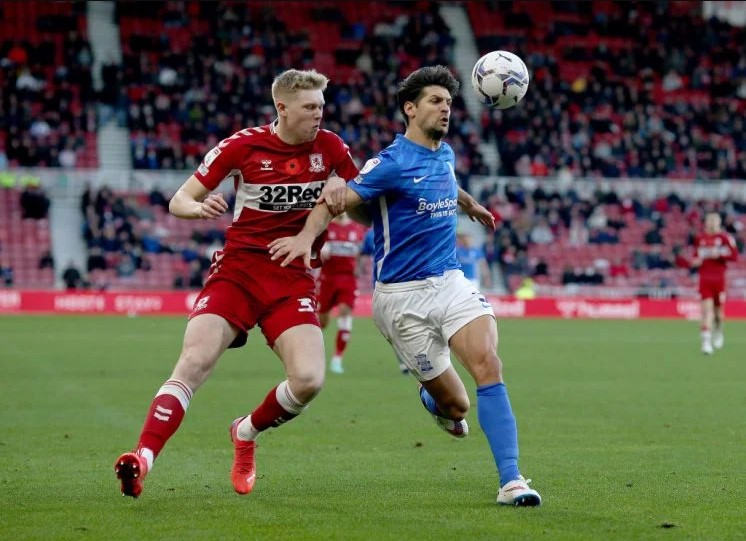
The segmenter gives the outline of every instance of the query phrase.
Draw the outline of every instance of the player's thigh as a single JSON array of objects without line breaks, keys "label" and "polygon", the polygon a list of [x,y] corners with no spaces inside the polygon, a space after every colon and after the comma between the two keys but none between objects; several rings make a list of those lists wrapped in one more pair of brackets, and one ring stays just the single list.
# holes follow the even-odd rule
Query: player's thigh
[{"label": "player's thigh", "polygon": [[382,293],[378,291],[374,292],[373,307],[374,321],[382,334],[392,346],[397,355],[419,381],[427,381],[438,377],[451,365],[448,345],[441,335],[439,325],[431,319],[431,312],[425,290],[420,290]]},{"label": "player's thigh", "polygon": [[320,388],[324,381],[325,367],[325,356],[322,332],[318,325],[306,323],[294,326],[287,329],[278,336],[274,343],[274,350],[282,362],[289,380],[297,382],[301,385]]},{"label": "player's thigh", "polygon": [[194,390],[201,385],[213,369],[219,358],[238,335],[238,329],[224,318],[215,314],[209,313],[195,316],[189,320],[184,337],[182,351],[172,376],[186,383]]}]

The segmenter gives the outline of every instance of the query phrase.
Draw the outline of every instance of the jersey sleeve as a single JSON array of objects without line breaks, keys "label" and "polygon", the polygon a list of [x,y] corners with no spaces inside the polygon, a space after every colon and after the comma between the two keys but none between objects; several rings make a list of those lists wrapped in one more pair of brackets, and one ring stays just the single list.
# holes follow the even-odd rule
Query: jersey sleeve
[{"label": "jersey sleeve", "polygon": [[337,139],[339,148],[335,151],[335,160],[333,166],[333,172],[337,174],[340,177],[348,181],[358,175],[358,169],[350,153],[348,145],[343,140],[337,136],[336,139]]},{"label": "jersey sleeve", "polygon": [[239,166],[242,154],[246,149],[245,143],[240,139],[229,138],[222,141],[207,153],[194,175],[207,189],[213,190],[235,169],[239,169]]},{"label": "jersey sleeve", "polygon": [[368,160],[353,181],[348,183],[348,187],[357,193],[362,199],[367,201],[379,197],[385,193],[397,190],[400,178],[400,168],[396,162],[386,153],[382,153],[376,157]]},{"label": "jersey sleeve", "polygon": [[735,262],[738,258],[738,249],[735,240],[733,236],[729,234],[724,235],[725,244],[727,251],[723,258],[727,261]]}]

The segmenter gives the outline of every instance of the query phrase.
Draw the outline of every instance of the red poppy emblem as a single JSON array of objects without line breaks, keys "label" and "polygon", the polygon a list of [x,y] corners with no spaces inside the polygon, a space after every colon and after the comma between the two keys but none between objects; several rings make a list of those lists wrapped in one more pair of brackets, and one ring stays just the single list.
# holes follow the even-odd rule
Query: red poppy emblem
[{"label": "red poppy emblem", "polygon": [[301,168],[300,163],[298,159],[290,159],[285,164],[285,172],[290,175],[295,175],[301,172]]}]

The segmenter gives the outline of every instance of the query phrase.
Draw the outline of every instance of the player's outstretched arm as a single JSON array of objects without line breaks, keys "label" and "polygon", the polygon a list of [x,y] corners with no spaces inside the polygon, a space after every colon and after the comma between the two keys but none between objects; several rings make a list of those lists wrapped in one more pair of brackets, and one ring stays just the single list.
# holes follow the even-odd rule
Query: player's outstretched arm
[{"label": "player's outstretched arm", "polygon": [[169,212],[175,216],[185,219],[214,219],[219,217],[228,210],[228,205],[221,193],[211,193],[193,174],[177,191],[172,198],[169,204]]},{"label": "player's outstretched arm", "polygon": [[327,180],[320,196],[316,201],[316,204],[325,203],[332,214],[335,216],[345,211],[346,199],[346,181],[342,178],[338,176],[330,176]]},{"label": "player's outstretched arm", "polygon": [[464,212],[469,216],[472,221],[476,221],[489,228],[494,231],[496,228],[494,217],[486,208],[481,205],[467,192],[460,187],[458,190],[458,203]]},{"label": "player's outstretched arm", "polygon": [[[304,226],[300,233],[295,236],[276,239],[268,245],[272,260],[277,260],[283,258],[280,264],[283,268],[297,258],[302,256],[305,268],[311,268],[311,254],[314,241],[327,227],[331,221],[332,215],[326,204],[319,204],[309,213]],[[358,207],[362,202],[360,196],[353,190],[346,188],[346,194],[345,207],[349,210]]]}]

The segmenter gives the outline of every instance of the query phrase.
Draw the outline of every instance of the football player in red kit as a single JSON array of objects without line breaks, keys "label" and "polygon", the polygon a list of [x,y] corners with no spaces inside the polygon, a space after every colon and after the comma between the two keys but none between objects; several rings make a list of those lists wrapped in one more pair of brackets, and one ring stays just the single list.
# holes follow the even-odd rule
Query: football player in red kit
[{"label": "football player in red kit", "polygon": [[330,313],[337,306],[337,331],[335,343],[335,352],[330,361],[329,370],[334,373],[343,373],[343,357],[352,329],[352,313],[357,295],[357,280],[360,249],[367,228],[352,220],[347,214],[341,214],[332,221],[327,230],[327,241],[322,251],[323,264],[318,282],[319,317],[322,329],[328,325]]},{"label": "football player in red kit", "polygon": [[114,465],[124,495],[138,497],[143,489],[143,481],[165,444],[179,428],[194,392],[203,384],[227,347],[241,347],[246,341],[248,331],[258,324],[266,340],[282,362],[286,376],[250,413],[237,417],[229,427],[234,453],[231,480],[236,493],[246,494],[252,491],[256,477],[254,457],[256,436],[270,427],[277,427],[299,415],[322,388],[325,374],[325,356],[315,297],[315,280],[302,263],[283,267],[271,260],[267,245],[273,240],[300,232],[312,207],[323,200],[333,213],[344,211],[345,181],[327,179],[334,174],[352,179],[358,172],[344,142],[336,135],[320,128],[328,79],[315,71],[287,70],[273,80],[272,95],[278,118],[271,124],[243,129],[210,150],[196,171],[180,188],[170,201],[169,212],[182,219],[215,219],[229,209],[221,193],[212,193],[224,179],[232,179],[237,195],[232,224],[227,228],[225,250],[215,253],[210,274],[189,315],[182,350],[171,376],[163,383],[152,401],[134,451],[123,454]]},{"label": "football player in red kit", "polygon": [[706,354],[712,354],[714,349],[721,349],[724,344],[723,326],[724,316],[724,305],[726,293],[726,271],[727,263],[736,260],[738,252],[733,237],[721,229],[721,216],[716,212],[708,212],[705,216],[705,230],[695,238],[693,267],[699,267],[699,290],[701,301],[701,328],[702,352]]}]

